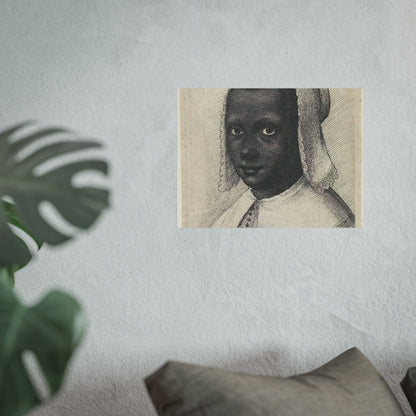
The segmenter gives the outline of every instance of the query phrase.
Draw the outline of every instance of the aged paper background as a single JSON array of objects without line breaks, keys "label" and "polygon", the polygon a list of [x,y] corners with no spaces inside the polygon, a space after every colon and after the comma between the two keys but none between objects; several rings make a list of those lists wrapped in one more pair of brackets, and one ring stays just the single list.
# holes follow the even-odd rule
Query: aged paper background
[{"label": "aged paper background", "polygon": [[[187,227],[208,227],[226,210],[236,201],[247,188],[242,181],[229,192],[220,192],[218,188],[220,151],[219,137],[221,116],[226,89],[179,89],[178,94],[178,226]],[[322,128],[329,153],[337,169],[339,178],[332,187],[347,204],[356,216],[356,227],[362,227],[362,89],[335,89],[330,89],[331,105],[329,116],[322,124]]]}]

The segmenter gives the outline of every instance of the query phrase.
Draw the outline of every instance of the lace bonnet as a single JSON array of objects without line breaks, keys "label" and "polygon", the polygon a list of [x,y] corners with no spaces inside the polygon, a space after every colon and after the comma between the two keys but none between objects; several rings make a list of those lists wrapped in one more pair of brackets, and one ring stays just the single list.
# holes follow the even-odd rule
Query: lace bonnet
[{"label": "lace bonnet", "polygon": [[[328,89],[296,89],[298,113],[298,137],[299,151],[302,165],[303,173],[306,179],[315,190],[321,193],[332,185],[338,177],[336,169],[331,160],[327,150],[321,127],[321,123],[327,118],[330,108],[330,97]],[[225,118],[227,90],[225,97],[221,118],[220,141],[220,176],[218,186],[221,191],[229,191],[239,182],[239,178],[233,166],[226,147],[226,143]]]}]

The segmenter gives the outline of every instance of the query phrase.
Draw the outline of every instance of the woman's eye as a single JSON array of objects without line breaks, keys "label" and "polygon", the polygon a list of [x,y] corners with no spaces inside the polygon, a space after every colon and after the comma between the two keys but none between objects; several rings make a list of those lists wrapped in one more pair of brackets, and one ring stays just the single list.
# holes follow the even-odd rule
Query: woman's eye
[{"label": "woman's eye", "polygon": [[272,127],[268,127],[270,126],[266,127],[262,130],[262,134],[267,135],[265,136],[270,136],[275,134],[276,132],[276,130]]},{"label": "woman's eye", "polygon": [[232,135],[238,136],[239,135],[243,134],[243,130],[241,128],[237,127],[232,127],[230,130]]}]

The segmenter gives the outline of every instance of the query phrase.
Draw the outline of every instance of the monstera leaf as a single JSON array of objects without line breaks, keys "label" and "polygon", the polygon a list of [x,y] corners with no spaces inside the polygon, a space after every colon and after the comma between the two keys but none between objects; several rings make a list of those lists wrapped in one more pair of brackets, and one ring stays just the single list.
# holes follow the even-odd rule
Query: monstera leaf
[{"label": "monstera leaf", "polygon": [[[25,242],[11,230],[10,224],[27,232],[39,245],[43,242],[53,245],[57,245],[71,238],[55,228],[40,214],[39,207],[43,201],[50,202],[67,222],[82,229],[89,228],[108,204],[108,190],[91,187],[74,187],[71,180],[75,174],[87,170],[98,171],[106,175],[108,167],[105,161],[93,159],[83,160],[67,163],[38,174],[37,170],[57,157],[71,152],[100,147],[101,145],[94,141],[67,140],[41,145],[42,141],[45,137],[70,132],[60,128],[51,128],[43,129],[16,139],[16,133],[20,133],[27,123],[22,123],[0,133],[0,198],[2,202],[0,209],[0,264],[14,268],[22,267],[31,259],[31,254]],[[37,145],[36,149],[28,153],[28,149]],[[14,203],[6,201],[5,197],[10,198]]]},{"label": "monstera leaf", "polygon": [[[18,217],[15,205],[9,202],[5,201],[0,201],[0,217],[2,212],[5,214],[7,222],[15,227],[19,229],[31,237],[36,244],[39,250],[43,242],[40,241],[26,228]],[[24,265],[24,264],[18,262],[18,258],[12,265],[4,266],[6,272],[8,270],[8,279],[11,283],[13,287],[14,284],[14,272]],[[0,247],[2,247],[2,240],[6,241],[6,239],[2,237],[5,233],[0,233]],[[11,233],[8,227],[5,226],[4,232],[10,235]],[[27,250],[23,242],[19,239],[17,239],[17,243],[21,242],[23,245],[23,250]],[[10,254],[14,252],[11,247],[6,247]],[[14,235],[9,236],[14,240]]]},{"label": "monstera leaf", "polygon": [[33,352],[47,382],[52,396],[58,390],[62,382],[66,367],[73,352],[81,340],[85,327],[85,318],[79,305],[73,297],[58,291],[49,292],[36,306],[27,307],[20,303],[6,282],[4,269],[0,269],[0,415],[19,416],[24,414],[41,400],[33,386],[29,375],[22,359],[22,354],[26,351]]}]

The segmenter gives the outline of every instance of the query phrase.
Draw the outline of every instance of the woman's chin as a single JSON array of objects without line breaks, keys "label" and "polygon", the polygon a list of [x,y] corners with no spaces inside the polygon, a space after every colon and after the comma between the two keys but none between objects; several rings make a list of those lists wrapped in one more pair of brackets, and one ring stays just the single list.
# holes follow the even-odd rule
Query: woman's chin
[{"label": "woman's chin", "polygon": [[261,184],[262,180],[261,179],[263,178],[260,178],[256,175],[245,175],[245,176],[241,178],[245,184],[251,188],[256,187],[256,185],[257,185]]}]

